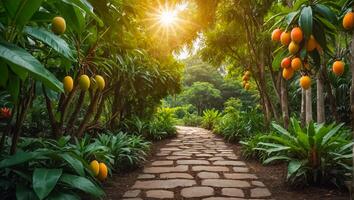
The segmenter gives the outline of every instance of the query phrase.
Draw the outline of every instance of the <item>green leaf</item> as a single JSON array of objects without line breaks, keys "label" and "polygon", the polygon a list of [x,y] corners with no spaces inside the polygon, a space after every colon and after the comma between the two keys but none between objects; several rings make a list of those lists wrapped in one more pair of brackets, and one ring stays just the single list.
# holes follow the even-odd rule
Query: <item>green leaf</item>
[{"label": "green leaf", "polygon": [[24,25],[28,22],[36,11],[38,11],[43,1],[44,0],[3,0],[3,2],[7,12],[12,19],[15,23],[15,24],[23,26]]},{"label": "green leaf", "polygon": [[51,47],[56,51],[61,54],[65,57],[71,60],[73,59],[72,51],[71,50],[65,40],[64,40],[58,36],[42,28],[25,26],[27,27],[24,28],[24,32],[39,40],[40,40]]},{"label": "green leaf", "polygon": [[279,160],[291,160],[291,158],[286,156],[275,156],[271,157],[267,159],[264,161],[263,160],[263,164],[268,164],[274,161]]},{"label": "green leaf", "polygon": [[280,68],[282,59],[286,57],[287,55],[287,49],[283,47],[281,47],[281,48],[277,53],[274,58],[272,64],[272,68],[275,70],[279,70]]},{"label": "green leaf", "polygon": [[16,199],[19,200],[37,200],[38,198],[34,192],[34,191],[28,188],[23,184],[22,183],[18,183],[17,185],[16,183]]},{"label": "green leaf", "polygon": [[35,168],[33,175],[33,188],[35,192],[39,198],[41,200],[48,196],[51,191],[53,190],[57,183],[62,173],[62,169],[55,169],[39,168]]},{"label": "green leaf", "polygon": [[318,3],[314,5],[314,8],[315,12],[319,13],[320,14],[326,19],[330,21],[332,23],[336,22],[337,19],[335,13],[333,13],[331,9],[326,6],[322,4],[318,4]]},{"label": "green leaf", "polygon": [[81,161],[76,158],[72,155],[69,154],[69,153],[65,153],[63,154],[59,154],[60,158],[61,157],[70,164],[73,168],[79,175],[84,176],[85,172],[84,174],[84,167]]},{"label": "green leaf", "polygon": [[35,152],[25,152],[19,151],[21,152],[17,152],[16,154],[4,159],[1,161],[0,162],[0,169],[3,168],[5,168],[20,164],[24,163],[37,157],[43,155],[43,153]]},{"label": "green leaf", "polygon": [[73,5],[83,10],[92,17],[98,22],[100,26],[103,26],[103,21],[93,12],[93,8],[91,4],[88,1],[84,0],[61,0],[64,2],[68,4]]},{"label": "green leaf", "polygon": [[88,179],[84,177],[73,175],[67,174],[63,174],[60,179],[60,182],[64,183],[73,188],[78,189],[84,192],[92,195],[96,197],[102,197],[104,194],[103,190]]},{"label": "green leaf", "polygon": [[340,129],[344,124],[342,123],[340,124],[339,124],[336,126],[323,137],[322,146],[323,146],[336,134],[337,134]]},{"label": "green leaf", "polygon": [[73,193],[74,194],[72,194],[68,192],[64,193],[65,192],[53,192],[45,199],[48,200],[80,200],[81,198]]},{"label": "green leaf", "polygon": [[312,33],[313,25],[313,24],[312,8],[309,6],[308,6],[302,9],[299,19],[299,24],[302,29],[304,32],[306,38],[309,38]]},{"label": "green leaf", "polygon": [[0,42],[0,57],[7,61],[8,62],[17,65],[22,68],[23,68],[29,72],[34,76],[34,78],[42,82],[47,86],[54,90],[58,92],[63,92],[63,87],[61,82],[50,72],[35,58],[25,50],[14,45],[6,42]]},{"label": "green leaf", "polygon": [[302,162],[297,160],[292,160],[288,165],[287,179],[288,179],[295,173],[299,170],[302,165]]}]

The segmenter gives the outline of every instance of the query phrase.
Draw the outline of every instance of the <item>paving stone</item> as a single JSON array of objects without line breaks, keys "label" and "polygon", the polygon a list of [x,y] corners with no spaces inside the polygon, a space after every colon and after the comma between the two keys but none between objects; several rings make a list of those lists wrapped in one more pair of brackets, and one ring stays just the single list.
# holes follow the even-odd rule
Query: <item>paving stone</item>
[{"label": "paving stone", "polygon": [[125,199],[121,199],[124,200],[143,200],[140,198],[123,198]]},{"label": "paving stone", "polygon": [[224,160],[225,160],[223,157],[212,157],[207,160],[213,161]]},{"label": "paving stone", "polygon": [[164,190],[150,190],[146,192],[146,197],[151,198],[165,199],[169,199],[174,198],[174,193],[172,191]]},{"label": "paving stone", "polygon": [[175,172],[184,172],[188,170],[188,166],[186,165],[178,165],[174,167],[149,167],[144,169],[144,173],[158,173]]},{"label": "paving stone", "polygon": [[141,190],[130,190],[126,192],[125,192],[123,196],[124,197],[136,197],[140,194]]},{"label": "paving stone", "polygon": [[155,161],[150,165],[155,166],[162,166],[169,165],[173,165],[173,161],[167,160],[168,161],[163,160],[165,161]]},{"label": "paving stone", "polygon": [[240,188],[244,188],[251,187],[250,183],[246,181],[237,180],[221,179],[205,179],[203,180],[202,180],[201,184],[206,186],[221,187],[229,187]]},{"label": "paving stone", "polygon": [[196,184],[196,181],[194,180],[180,179],[169,179],[165,180],[158,180],[140,181],[136,181],[132,188],[143,189],[166,189],[180,187],[185,187],[192,186]]},{"label": "paving stone", "polygon": [[245,196],[244,192],[240,189],[236,188],[223,188],[222,191],[222,195],[228,196],[239,197],[243,197]]},{"label": "paving stone", "polygon": [[192,169],[192,171],[202,171],[217,172],[228,171],[230,170],[226,167],[222,166],[193,166]]},{"label": "paving stone", "polygon": [[241,198],[227,197],[210,197],[208,198],[203,198],[203,200],[245,200],[247,199]]},{"label": "paving stone", "polygon": [[150,179],[155,178],[155,175],[151,174],[141,174],[136,178],[139,179]]},{"label": "paving stone", "polygon": [[189,179],[193,179],[193,176],[187,173],[163,173],[165,174],[160,174],[160,178],[165,179],[171,179],[182,178]]},{"label": "paving stone", "polygon": [[172,147],[170,148],[162,148],[159,150],[164,151],[179,151],[182,149]]},{"label": "paving stone", "polygon": [[226,160],[224,161],[217,161],[213,162],[213,165],[220,165],[224,166],[226,165],[241,166],[246,166],[246,164],[244,162],[240,161],[234,161]]},{"label": "paving stone", "polygon": [[196,175],[200,178],[203,179],[211,179],[220,178],[219,174],[214,172],[200,172]]},{"label": "paving stone", "polygon": [[258,179],[257,176],[253,175],[255,174],[241,173],[226,173],[224,174],[225,178],[230,179]]},{"label": "paving stone", "polygon": [[182,196],[186,198],[201,197],[210,196],[214,194],[214,189],[210,187],[194,186],[196,187],[183,188],[181,191],[181,196]]},{"label": "paving stone", "polygon": [[252,183],[251,181],[252,185],[260,187],[265,187],[264,183],[259,181],[252,181]]},{"label": "paving stone", "polygon": [[188,159],[192,159],[191,158],[190,156],[167,156],[166,159],[171,160]]},{"label": "paving stone", "polygon": [[205,160],[177,160],[177,164],[188,165],[209,165],[210,163],[209,161]]},{"label": "paving stone", "polygon": [[200,157],[213,157],[213,155],[211,154],[198,154],[195,156]]},{"label": "paving stone", "polygon": [[245,173],[249,172],[249,169],[246,167],[233,167],[233,171],[236,172],[241,173]]},{"label": "paving stone", "polygon": [[251,196],[252,197],[267,197],[271,196],[271,195],[270,191],[266,188],[254,188],[253,190],[252,188],[250,192]]}]

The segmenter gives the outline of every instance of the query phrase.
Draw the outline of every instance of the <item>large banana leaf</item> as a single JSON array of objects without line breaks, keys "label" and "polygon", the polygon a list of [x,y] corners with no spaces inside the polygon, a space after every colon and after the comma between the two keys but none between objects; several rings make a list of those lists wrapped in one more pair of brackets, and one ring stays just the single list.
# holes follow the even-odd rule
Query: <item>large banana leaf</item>
[{"label": "large banana leaf", "polygon": [[30,73],[32,74],[35,79],[40,81],[45,85],[54,90],[58,92],[63,92],[63,87],[61,82],[49,71],[35,58],[29,53],[23,49],[15,45],[5,42],[0,42],[0,58],[1,58],[10,63],[18,66],[24,69]]},{"label": "large banana leaf", "polygon": [[67,58],[72,60],[73,58],[72,52],[65,40],[64,40],[58,36],[42,28],[26,26],[24,29],[24,32],[33,37],[39,40],[40,40],[51,47],[56,51],[61,54]]}]

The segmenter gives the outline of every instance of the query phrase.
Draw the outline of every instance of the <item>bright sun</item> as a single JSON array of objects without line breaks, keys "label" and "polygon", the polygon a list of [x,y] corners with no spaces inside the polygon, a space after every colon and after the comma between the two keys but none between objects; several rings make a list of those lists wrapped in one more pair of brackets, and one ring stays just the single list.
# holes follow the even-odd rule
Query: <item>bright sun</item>
[{"label": "bright sun", "polygon": [[175,23],[177,19],[177,15],[176,11],[165,10],[163,11],[162,11],[159,17],[159,20],[161,24],[165,26],[169,26]]}]

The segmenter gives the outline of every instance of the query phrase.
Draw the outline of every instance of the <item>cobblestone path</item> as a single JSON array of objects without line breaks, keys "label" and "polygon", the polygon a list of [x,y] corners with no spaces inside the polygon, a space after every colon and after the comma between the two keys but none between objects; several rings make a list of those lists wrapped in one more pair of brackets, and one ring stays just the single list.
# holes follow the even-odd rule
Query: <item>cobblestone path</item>
[{"label": "cobblestone path", "polygon": [[178,136],[163,147],[159,151],[138,177],[135,183],[129,190],[125,192],[123,199],[128,200],[155,199],[186,199],[190,200],[194,199],[211,200],[233,200],[256,199],[271,199],[271,195],[269,191],[262,182],[258,180],[257,176],[249,172],[245,162],[239,159],[235,154],[232,149],[225,144],[222,139],[216,137],[208,131],[200,128],[188,127],[178,127]]}]

